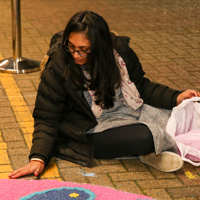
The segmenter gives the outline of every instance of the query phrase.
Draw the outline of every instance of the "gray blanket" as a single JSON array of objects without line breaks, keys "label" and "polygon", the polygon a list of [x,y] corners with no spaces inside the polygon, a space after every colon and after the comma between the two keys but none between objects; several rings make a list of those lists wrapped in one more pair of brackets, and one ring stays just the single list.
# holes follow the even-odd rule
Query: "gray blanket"
[{"label": "gray blanket", "polygon": [[[175,142],[173,138],[167,133],[166,132],[166,126],[169,118],[171,114],[171,110],[161,109],[150,106],[146,104],[143,104],[139,109],[135,110],[128,106],[122,95],[120,91],[118,91],[118,98],[116,99],[114,107],[108,110],[103,110],[103,113],[100,118],[97,119],[98,123],[98,124],[95,128],[91,129],[86,134],[90,134],[104,131],[105,130],[110,128],[133,124],[136,123],[143,123],[147,125],[151,131],[153,136],[156,154],[158,154],[166,150],[174,152],[178,152],[176,143]],[[91,102],[88,98],[89,97],[86,93],[85,95],[86,99]]]}]

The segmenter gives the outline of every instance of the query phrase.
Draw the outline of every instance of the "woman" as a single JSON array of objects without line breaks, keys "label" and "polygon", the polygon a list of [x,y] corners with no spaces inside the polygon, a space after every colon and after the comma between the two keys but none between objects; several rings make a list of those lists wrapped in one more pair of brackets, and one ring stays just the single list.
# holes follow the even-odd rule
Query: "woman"
[{"label": "woman", "polygon": [[[177,170],[181,168],[183,163],[177,152],[176,146],[172,138],[160,128],[166,124],[170,113],[167,109],[171,109],[175,106],[179,104],[185,99],[195,96],[200,96],[199,92],[192,90],[188,90],[182,93],[162,85],[155,83],[144,77],[144,73],[140,63],[136,55],[128,45],[130,38],[117,36],[109,31],[108,25],[102,17],[93,12],[88,11],[84,11],[76,14],[70,19],[64,32],[60,32],[54,35],[51,42],[45,69],[42,73],[33,115],[35,121],[33,137],[33,143],[29,158],[30,162],[25,166],[12,172],[9,177],[14,178],[33,173],[38,176],[48,164],[53,155],[54,156],[85,166],[91,166],[93,158],[113,158],[131,155],[147,155],[145,156],[140,156],[141,161],[155,167],[160,170],[168,172]],[[158,116],[162,116],[162,120],[158,120]],[[157,120],[158,126],[153,122]],[[166,152],[167,149],[174,152]],[[148,113],[153,116],[148,117]]]}]

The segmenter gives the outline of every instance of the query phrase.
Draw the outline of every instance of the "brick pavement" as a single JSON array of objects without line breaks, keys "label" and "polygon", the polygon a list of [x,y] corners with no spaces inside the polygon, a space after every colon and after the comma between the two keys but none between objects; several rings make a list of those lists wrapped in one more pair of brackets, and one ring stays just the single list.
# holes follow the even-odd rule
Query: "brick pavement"
[{"label": "brick pavement", "polygon": [[[163,1],[155,0],[98,0],[89,0],[85,1],[73,0],[61,0],[53,1],[45,0],[41,1],[37,0],[21,0],[22,34],[22,51],[23,57],[39,60],[41,61],[48,48],[49,41],[53,33],[58,31],[64,29],[69,17],[79,10],[92,10],[97,12],[103,16],[107,21],[111,29],[116,31],[122,35],[126,35],[132,38],[130,45],[138,55],[145,71],[147,76],[153,80],[181,90],[189,88],[200,89],[200,14],[200,0],[167,0]],[[50,165],[39,178],[46,179],[52,179],[75,182],[96,184],[134,193],[148,195],[157,199],[164,200],[180,200],[185,199],[189,200],[200,199],[200,167],[196,168],[185,162],[183,169],[174,173],[163,173],[145,165],[136,159],[110,160],[95,160],[92,168],[86,168],[58,159],[53,159]],[[39,81],[39,72],[25,74],[8,74],[0,73],[0,178],[7,178],[7,174],[12,170],[22,166],[26,163],[31,143],[31,134],[33,130],[33,120],[31,114],[33,110],[36,93]],[[0,0],[0,22],[0,59],[7,58],[12,56],[11,32],[11,2],[7,0]],[[35,179],[35,176],[29,176],[25,179]]]}]

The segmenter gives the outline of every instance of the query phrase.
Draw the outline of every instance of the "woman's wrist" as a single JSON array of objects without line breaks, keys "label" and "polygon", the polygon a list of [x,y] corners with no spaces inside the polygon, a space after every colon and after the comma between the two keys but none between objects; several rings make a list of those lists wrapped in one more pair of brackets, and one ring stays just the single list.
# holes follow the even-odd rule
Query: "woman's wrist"
[{"label": "woman's wrist", "polygon": [[41,162],[41,163],[45,164],[45,163],[42,159],[36,158],[32,158],[30,161],[30,162],[35,161]]}]

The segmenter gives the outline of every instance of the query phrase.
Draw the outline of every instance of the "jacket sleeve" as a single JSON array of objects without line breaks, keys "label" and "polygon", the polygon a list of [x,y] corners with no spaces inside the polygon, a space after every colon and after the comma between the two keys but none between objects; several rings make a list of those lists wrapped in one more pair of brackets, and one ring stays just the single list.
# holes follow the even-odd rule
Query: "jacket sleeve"
[{"label": "jacket sleeve", "polygon": [[155,107],[163,108],[168,109],[172,109],[175,105],[176,107],[176,101],[177,97],[180,93],[180,92],[169,87],[161,84],[150,81],[148,78],[144,77],[145,73],[144,72],[137,56],[134,51],[130,48],[128,50],[128,55],[126,59],[127,61],[127,67],[129,74],[130,78],[135,84],[141,96],[145,103]]},{"label": "jacket sleeve", "polygon": [[37,96],[34,110],[33,114],[34,120],[34,130],[33,137],[32,146],[29,158],[37,158],[42,159],[45,163],[46,166],[52,157],[52,153],[54,146],[58,133],[58,128],[61,120],[63,116],[64,109],[64,103],[66,99],[66,91],[63,87],[59,79],[59,75],[55,71],[55,65],[53,62],[49,62],[41,77],[41,81],[38,88]]}]

